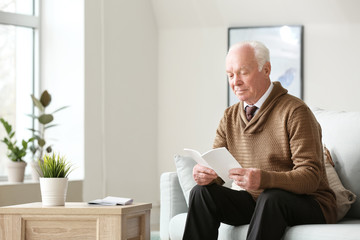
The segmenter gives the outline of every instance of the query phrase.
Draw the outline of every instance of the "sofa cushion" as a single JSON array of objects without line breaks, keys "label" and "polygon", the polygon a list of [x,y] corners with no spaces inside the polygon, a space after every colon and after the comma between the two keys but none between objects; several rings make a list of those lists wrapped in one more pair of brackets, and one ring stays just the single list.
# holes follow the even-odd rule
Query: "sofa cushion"
[{"label": "sofa cushion", "polygon": [[[249,224],[238,226],[237,227],[221,223],[220,227],[219,228],[219,233],[218,240],[241,239],[246,239],[247,232]],[[183,237],[183,235],[185,227],[187,215],[187,213],[181,213],[183,214],[179,214],[172,218],[169,224],[170,239],[173,240],[181,240]]]},{"label": "sofa cushion", "polygon": [[172,218],[178,214],[187,212],[188,208],[183,194],[179,183],[178,176],[176,172],[166,172],[161,174],[160,183],[160,188],[161,200],[160,204],[161,208],[160,209],[160,235],[161,239],[169,239],[169,223]]},{"label": "sofa cushion", "polygon": [[339,239],[344,240],[355,240],[359,239],[359,232],[360,220],[344,220],[336,224],[322,224],[300,225],[291,227],[287,229],[284,235],[283,240],[327,240],[331,239],[335,240]]},{"label": "sofa cushion", "polygon": [[186,222],[187,213],[181,213],[183,214],[179,214],[172,218],[169,224],[170,239],[173,240],[182,240]]},{"label": "sofa cushion", "polygon": [[[288,227],[282,239],[285,240],[321,240],[338,239],[355,240],[359,239],[359,230],[360,220],[344,220],[336,224],[315,224],[301,225],[290,227]],[[249,225],[236,226],[238,227],[225,224],[221,224],[219,230],[219,235],[218,239],[221,240],[238,239],[236,240],[246,239],[246,237]]]},{"label": "sofa cushion", "polygon": [[221,224],[219,228],[219,233],[218,240],[226,240],[233,239],[240,240],[244,239],[245,240],[247,235],[249,224],[247,224],[239,226],[234,226],[222,223]]},{"label": "sofa cushion", "polygon": [[[354,240],[359,240],[359,232],[360,220],[356,219],[345,219],[336,224],[316,224],[300,225],[287,228],[287,229],[284,235],[283,240],[327,240],[331,239]],[[239,240],[246,239],[246,237],[249,225],[233,226],[222,223],[220,224],[218,240],[225,240],[234,239]],[[172,240],[182,240],[187,214],[188,213],[183,213],[177,215],[171,219],[169,226],[170,238]]]},{"label": "sofa cushion", "polygon": [[195,180],[193,178],[192,171],[193,173],[193,168],[196,164],[196,162],[190,157],[175,155],[174,159],[179,180],[180,185],[186,201],[187,205],[189,205],[189,195],[191,190],[196,184]]},{"label": "sofa cushion", "polygon": [[[282,240],[319,240],[340,239],[355,240],[359,239],[360,224],[360,220],[356,219],[345,219],[336,224],[312,224],[302,225],[291,227],[287,229]],[[235,227],[227,224],[221,223],[219,230],[219,235],[218,239],[220,240],[239,239],[237,240],[246,239],[246,237],[249,226],[248,224]],[[172,218],[169,225],[170,239],[173,240],[181,240],[183,236],[184,232],[187,213],[181,213]]]},{"label": "sofa cushion", "polygon": [[329,150],[324,146],[324,159],[325,167],[329,184],[330,187],[334,192],[336,196],[337,210],[337,219],[338,221],[344,217],[350,208],[352,203],[354,203],[356,199],[356,195],[350,191],[344,188],[334,168],[334,164],[331,157]]},{"label": "sofa cushion", "polygon": [[[356,195],[360,197],[360,147],[356,144],[359,140],[360,132],[360,112],[350,112],[330,111],[319,109],[311,109],[321,126],[323,135],[323,141],[330,152],[335,165],[336,172],[345,188],[348,189]],[[352,205],[346,216],[351,217],[360,218],[360,202],[358,197]]]}]

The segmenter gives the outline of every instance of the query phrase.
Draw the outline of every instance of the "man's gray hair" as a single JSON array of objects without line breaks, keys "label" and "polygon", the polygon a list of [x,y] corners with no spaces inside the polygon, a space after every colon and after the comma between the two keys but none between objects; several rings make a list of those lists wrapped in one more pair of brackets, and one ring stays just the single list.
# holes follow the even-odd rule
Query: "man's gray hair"
[{"label": "man's gray hair", "polygon": [[235,49],[237,49],[243,46],[247,45],[251,47],[254,51],[255,57],[257,61],[259,73],[262,69],[264,65],[266,62],[270,62],[270,54],[269,50],[263,43],[256,41],[243,41],[245,42],[240,42],[235,44],[230,47],[229,52]]}]

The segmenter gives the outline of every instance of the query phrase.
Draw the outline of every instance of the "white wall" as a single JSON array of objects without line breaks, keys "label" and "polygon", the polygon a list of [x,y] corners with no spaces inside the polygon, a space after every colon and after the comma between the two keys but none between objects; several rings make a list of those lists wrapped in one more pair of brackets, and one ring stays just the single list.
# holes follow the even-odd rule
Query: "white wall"
[{"label": "white wall", "polygon": [[158,87],[157,82],[158,58],[158,38],[157,29],[151,3],[146,0],[129,1],[109,0],[101,0],[99,1],[85,1],[85,146],[85,166],[84,199],[86,201],[111,195],[122,197],[132,197],[137,202],[153,202],[153,209],[159,208],[159,179],[157,175],[157,109]]},{"label": "white wall", "polygon": [[70,179],[83,179],[84,175],[84,56],[84,0],[65,0],[61,1],[53,0],[42,1],[41,12],[41,47],[40,51],[41,57],[40,82],[41,88],[37,97],[39,97],[43,90],[48,90],[52,97],[52,100],[46,111],[50,113],[64,106],[70,106],[67,108],[54,114],[54,124],[60,124],[45,131],[45,140],[52,144],[53,151],[66,156],[67,160],[75,166],[75,171],[69,175]]},{"label": "white wall", "polygon": [[235,0],[195,0],[172,1],[152,0],[159,30],[159,135],[158,141],[159,173],[174,170],[173,155],[177,153],[181,154],[184,147],[191,147],[204,151],[211,148],[216,128],[227,103],[227,89],[224,62],[227,46],[227,27],[280,25],[289,24],[299,24],[304,25],[304,99],[310,105],[328,109],[354,111],[360,111],[360,96],[358,92],[360,85],[359,77],[356,71],[360,54],[360,16],[357,11],[360,7],[360,2],[355,0],[304,0],[300,1],[288,0],[261,0],[257,1]]},{"label": "white wall", "polygon": [[[159,129],[158,136],[159,172],[174,170],[173,154],[182,154],[182,149],[186,147],[198,149],[199,151],[203,152],[211,148],[217,126],[220,118],[226,106],[226,83],[225,76],[223,69],[226,47],[226,29],[214,28],[203,28],[199,29],[193,28],[187,29],[170,29],[159,32]],[[213,48],[217,45],[223,45],[223,47]]]}]

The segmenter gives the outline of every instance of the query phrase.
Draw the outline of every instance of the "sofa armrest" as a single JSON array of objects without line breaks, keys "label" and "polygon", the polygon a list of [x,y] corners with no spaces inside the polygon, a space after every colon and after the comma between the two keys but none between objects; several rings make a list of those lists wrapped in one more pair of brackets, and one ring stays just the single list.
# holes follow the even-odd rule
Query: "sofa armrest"
[{"label": "sofa armrest", "polygon": [[169,239],[169,223],[172,218],[177,215],[181,213],[187,213],[188,209],[182,190],[179,183],[178,177],[176,172],[166,172],[161,175],[160,182],[160,236],[162,240]]}]

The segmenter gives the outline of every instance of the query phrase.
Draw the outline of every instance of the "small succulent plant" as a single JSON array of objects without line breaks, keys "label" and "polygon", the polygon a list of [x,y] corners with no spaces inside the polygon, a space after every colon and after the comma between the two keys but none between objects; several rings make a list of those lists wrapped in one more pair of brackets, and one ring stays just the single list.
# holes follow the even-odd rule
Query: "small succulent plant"
[{"label": "small succulent plant", "polygon": [[42,160],[38,160],[38,163],[40,167],[40,170],[44,178],[67,178],[70,173],[71,173],[73,169],[73,165],[66,161],[65,157],[58,154],[53,153],[52,155],[45,154]]}]

